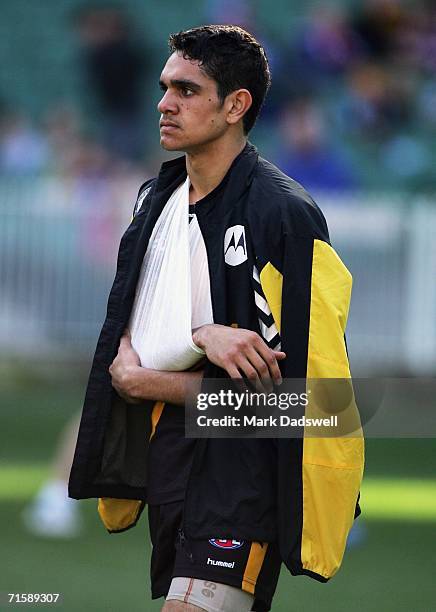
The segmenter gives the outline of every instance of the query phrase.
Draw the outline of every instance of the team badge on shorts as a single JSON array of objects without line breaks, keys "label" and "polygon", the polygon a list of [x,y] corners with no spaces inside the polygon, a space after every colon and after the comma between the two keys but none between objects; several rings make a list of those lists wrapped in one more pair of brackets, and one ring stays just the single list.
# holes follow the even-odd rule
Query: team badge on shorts
[{"label": "team badge on shorts", "polygon": [[244,542],[244,541],[235,540],[229,539],[209,539],[209,543],[217,548],[230,550],[237,549],[243,546]]},{"label": "team badge on shorts", "polygon": [[224,257],[227,264],[231,266],[238,266],[248,259],[245,235],[245,229],[243,225],[235,225],[226,230],[224,238]]}]

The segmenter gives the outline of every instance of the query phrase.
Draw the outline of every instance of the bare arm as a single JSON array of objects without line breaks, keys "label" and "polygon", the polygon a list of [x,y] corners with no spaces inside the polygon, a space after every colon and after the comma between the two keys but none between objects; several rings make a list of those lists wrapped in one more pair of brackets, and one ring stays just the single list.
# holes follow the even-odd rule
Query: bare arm
[{"label": "bare arm", "polygon": [[184,405],[189,385],[196,381],[200,381],[203,374],[203,370],[178,372],[159,371],[141,367],[139,358],[132,346],[129,333],[125,333],[121,339],[118,353],[109,369],[112,380],[112,385],[116,390],[127,402],[135,404],[147,400],[162,401],[178,405]]},{"label": "bare arm", "polygon": [[189,384],[196,380],[200,381],[203,375],[203,371],[197,371],[193,372],[189,371],[177,372],[160,371],[138,367],[127,373],[127,377],[125,381],[125,390],[128,400],[132,403],[138,403],[145,400],[161,401],[183,406],[189,389]]},{"label": "bare arm", "polygon": [[[206,352],[207,358],[213,363],[226,370],[231,378],[240,379],[245,376],[261,388],[271,391],[274,383],[281,384],[281,375],[277,361],[286,358],[285,352],[271,350],[257,333],[246,329],[237,329],[215,324],[203,326],[193,332],[193,341]],[[139,357],[131,345],[130,336],[127,331],[121,339],[117,355],[109,369],[113,386],[121,397],[130,403],[139,403],[144,400],[163,401],[179,405],[184,405],[189,386],[195,381],[199,382],[203,374],[202,370],[178,372],[159,371],[141,367]]]}]

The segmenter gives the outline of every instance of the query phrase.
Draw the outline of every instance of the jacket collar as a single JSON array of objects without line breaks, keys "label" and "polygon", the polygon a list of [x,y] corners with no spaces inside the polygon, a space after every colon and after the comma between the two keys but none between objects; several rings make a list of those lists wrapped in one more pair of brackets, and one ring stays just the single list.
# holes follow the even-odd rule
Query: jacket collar
[{"label": "jacket collar", "polygon": [[[246,146],[232,164],[230,177],[225,189],[225,195],[231,195],[231,198],[224,198],[230,204],[237,201],[242,195],[251,183],[253,178],[255,169],[258,159],[258,153],[256,147],[247,141]],[[186,164],[186,156],[182,156],[163,163],[158,176],[155,193],[158,198],[160,194],[170,188],[174,189],[187,177]]]}]

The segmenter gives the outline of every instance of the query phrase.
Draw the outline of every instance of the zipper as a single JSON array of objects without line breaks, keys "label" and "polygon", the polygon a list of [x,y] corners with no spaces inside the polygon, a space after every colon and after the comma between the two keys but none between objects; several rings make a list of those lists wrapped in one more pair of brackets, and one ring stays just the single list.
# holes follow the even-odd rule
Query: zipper
[{"label": "zipper", "polygon": [[180,546],[184,551],[187,555],[192,565],[193,564],[195,563],[192,552],[187,539],[183,530],[183,528],[179,528],[178,532],[179,536],[179,540]]}]

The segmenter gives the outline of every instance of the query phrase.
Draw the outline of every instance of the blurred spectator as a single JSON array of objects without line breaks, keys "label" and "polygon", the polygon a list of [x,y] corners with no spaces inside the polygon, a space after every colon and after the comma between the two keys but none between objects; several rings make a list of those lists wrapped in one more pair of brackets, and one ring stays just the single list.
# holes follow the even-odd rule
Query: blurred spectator
[{"label": "blurred spectator", "polygon": [[29,120],[19,113],[13,112],[7,112],[0,120],[0,172],[15,175],[19,175],[34,174],[43,171],[46,167],[49,157],[49,149],[46,137],[33,126],[31,125]]},{"label": "blurred spectator", "polygon": [[388,71],[377,63],[369,62],[358,66],[351,70],[347,79],[348,88],[343,98],[338,101],[339,118],[344,132],[350,132],[366,138],[378,140],[382,139],[397,129],[404,128],[411,118],[412,110],[412,102],[406,80],[401,81],[392,71]]},{"label": "blurred spectator", "polygon": [[255,22],[254,7],[252,2],[248,0],[206,0],[205,5],[205,21],[210,23],[219,24],[230,24],[237,25],[251,32],[255,31]]},{"label": "blurred spectator", "polygon": [[364,55],[364,46],[360,38],[351,26],[347,16],[341,7],[317,5],[308,16],[303,18],[297,25],[293,24],[294,31],[290,33],[290,39],[284,51],[282,74],[278,75],[282,89],[289,96],[297,96],[317,93],[320,87],[329,87],[341,77],[346,70],[362,59]]},{"label": "blurred spectator", "polygon": [[380,59],[384,59],[392,53],[396,46],[399,30],[409,18],[405,11],[398,0],[367,0],[362,10],[353,21],[353,25],[354,29],[364,43],[369,57]]},{"label": "blurred spectator", "polygon": [[[382,162],[387,170],[391,172],[399,181],[403,180],[420,179],[425,177],[426,173],[432,169],[432,158],[427,146],[414,136],[397,135],[386,143],[381,149],[382,157]],[[400,187],[406,186],[399,182]]]},{"label": "blurred spectator", "polygon": [[89,137],[82,136],[77,138],[70,150],[69,155],[65,160],[66,164],[64,170],[66,175],[83,181],[88,180],[97,181],[103,179],[107,179],[116,172],[117,166],[115,162],[111,157],[109,152],[101,145]]},{"label": "blurred spectator", "polygon": [[310,66],[312,70],[322,74],[331,75],[340,74],[362,57],[363,49],[362,42],[353,29],[345,13],[337,6],[321,6],[317,7],[306,24],[300,36],[300,46],[301,60]]},{"label": "blurred spectator", "polygon": [[81,120],[75,108],[65,104],[61,103],[51,107],[46,113],[43,122],[51,152],[51,170],[56,173],[63,174],[70,163],[71,154],[75,149],[80,138],[81,126]]},{"label": "blurred spectator", "polygon": [[[204,22],[235,23],[253,32],[266,48],[272,74],[272,88],[253,136],[257,143],[274,158],[288,157],[295,147],[289,142],[278,151],[277,126],[283,127],[280,117],[283,108],[304,97],[312,98],[320,108],[327,108],[334,121],[329,126],[330,137],[323,136],[324,143],[335,142],[331,160],[339,156],[337,145],[340,139],[358,162],[364,187],[388,189],[413,182],[421,189],[423,172],[430,177],[427,158],[433,153],[436,119],[436,3],[430,0],[408,3],[397,0],[365,0],[356,4],[319,3],[295,8],[283,6],[283,11],[266,19],[257,3],[247,0],[208,0],[202,5]],[[78,181],[99,181],[114,174],[125,176],[135,170],[143,174],[143,159],[146,152],[148,164],[157,166],[162,156],[161,150],[146,151],[153,130],[146,130],[143,104],[147,89],[147,71],[161,68],[161,53],[145,53],[133,27],[142,20],[152,22],[146,45],[152,45],[152,34],[160,24],[165,8],[150,12],[146,4],[135,7],[134,23],[126,12],[131,4],[109,5],[110,0],[96,4],[85,3],[75,13],[75,25],[81,50],[80,61],[76,64],[86,78],[86,87],[79,88],[73,73],[66,90],[50,87],[50,80],[61,80],[68,69],[68,63],[60,55],[41,78],[48,86],[30,89],[32,64],[17,59],[5,65],[3,87],[12,100],[23,100],[23,112],[0,112],[0,171],[19,176],[46,172],[59,173]],[[92,104],[81,117],[71,103],[54,106],[53,96],[77,96]],[[52,49],[58,49],[60,37],[68,45],[62,20],[53,19]],[[32,15],[27,12],[18,28],[24,41],[28,21],[33,29]],[[397,166],[398,161],[406,158],[410,161],[402,168]],[[30,112],[40,121],[35,127]]]},{"label": "blurred spectator", "polygon": [[435,80],[431,80],[424,85],[419,95],[418,102],[419,116],[421,120],[427,123],[432,129],[436,129],[436,78]]},{"label": "blurred spectator", "polygon": [[436,70],[436,6],[434,2],[428,2],[414,8],[414,10],[409,12],[397,37],[397,49],[399,56],[399,60],[405,68],[413,69],[422,74],[428,73],[433,74]]},{"label": "blurred spectator", "polygon": [[339,150],[327,138],[325,120],[318,106],[309,99],[301,99],[285,108],[280,124],[283,147],[276,160],[277,165],[287,174],[299,182],[309,190],[340,190],[353,188],[357,186],[357,182],[354,170],[351,164]]},{"label": "blurred spectator", "polygon": [[106,150],[99,144],[89,139],[80,139],[70,157],[68,171],[72,180],[70,185],[71,191],[71,200],[77,210],[81,210],[85,214],[81,217],[80,244],[80,249],[84,258],[100,266],[105,265],[111,266],[113,262],[109,247],[115,240],[118,233],[119,219],[114,213],[114,179],[121,179],[119,168]]},{"label": "blurred spectator", "polygon": [[142,117],[142,105],[145,88],[145,54],[133,37],[127,17],[121,9],[101,6],[82,9],[77,16],[78,30],[82,46],[82,61],[89,87],[95,96],[99,114],[98,120],[103,123],[103,142],[113,154],[132,161],[140,159],[144,152],[144,127]]}]

